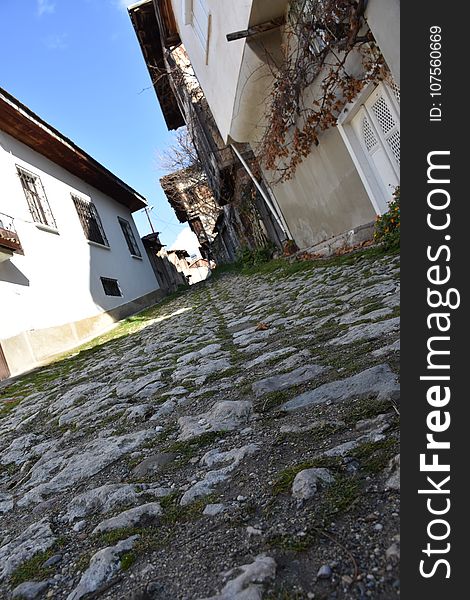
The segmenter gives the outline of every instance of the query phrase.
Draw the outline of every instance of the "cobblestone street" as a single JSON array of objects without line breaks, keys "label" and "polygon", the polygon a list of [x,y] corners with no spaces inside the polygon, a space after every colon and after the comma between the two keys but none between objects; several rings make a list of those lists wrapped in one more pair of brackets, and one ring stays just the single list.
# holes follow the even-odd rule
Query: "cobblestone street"
[{"label": "cobblestone street", "polygon": [[190,600],[389,599],[398,597],[399,521],[398,361],[399,357],[399,258],[395,255],[375,257],[367,252],[323,263],[296,263],[250,275],[233,272],[218,276],[121,323],[110,332],[69,357],[0,387],[0,520],[0,597],[68,599],[92,598]]}]

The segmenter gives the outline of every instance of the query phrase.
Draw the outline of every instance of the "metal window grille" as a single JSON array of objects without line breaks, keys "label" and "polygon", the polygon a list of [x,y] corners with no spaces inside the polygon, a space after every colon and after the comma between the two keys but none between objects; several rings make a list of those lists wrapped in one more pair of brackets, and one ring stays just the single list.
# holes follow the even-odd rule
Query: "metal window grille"
[{"label": "metal window grille", "polygon": [[141,253],[129,222],[122,218],[118,217],[119,222],[124,236],[126,240],[130,253],[135,256],[141,257]]},{"label": "metal window grille", "polygon": [[95,206],[92,202],[87,201],[72,194],[72,198],[80,220],[84,233],[88,240],[92,241],[105,246],[109,246],[100,218]]},{"label": "metal window grille", "polygon": [[122,296],[121,290],[119,286],[118,280],[110,278],[104,277],[100,277],[101,282],[105,293],[108,296]]},{"label": "metal window grille", "polygon": [[51,227],[56,228],[56,223],[49,205],[42,182],[38,176],[26,170],[21,167],[17,166],[17,172],[20,179],[27,202],[29,210],[34,221]]}]

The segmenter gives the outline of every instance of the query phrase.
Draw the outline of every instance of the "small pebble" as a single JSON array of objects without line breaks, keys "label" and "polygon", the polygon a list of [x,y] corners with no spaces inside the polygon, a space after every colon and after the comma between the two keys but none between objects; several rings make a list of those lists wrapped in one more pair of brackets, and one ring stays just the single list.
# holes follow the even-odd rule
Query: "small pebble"
[{"label": "small pebble", "polygon": [[317,578],[322,579],[327,579],[331,577],[332,575],[332,570],[330,566],[328,565],[324,565],[322,566],[321,566],[317,574]]}]

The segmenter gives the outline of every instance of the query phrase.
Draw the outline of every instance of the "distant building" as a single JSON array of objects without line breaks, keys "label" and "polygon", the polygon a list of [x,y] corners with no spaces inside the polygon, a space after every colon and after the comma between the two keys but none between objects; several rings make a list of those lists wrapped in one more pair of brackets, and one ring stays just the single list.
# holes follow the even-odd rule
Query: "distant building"
[{"label": "distant building", "polygon": [[163,294],[132,218],[132,213],[147,206],[144,198],[59,132],[5,91],[0,88],[0,379],[31,369],[52,355],[72,347],[102,331],[116,321],[156,302]]},{"label": "distant building", "polygon": [[161,288],[169,292],[173,292],[177,290],[180,285],[187,285],[186,277],[180,272],[172,261],[170,261],[168,253],[159,238],[159,233],[155,232],[144,236],[142,240],[151,264],[158,281]]}]

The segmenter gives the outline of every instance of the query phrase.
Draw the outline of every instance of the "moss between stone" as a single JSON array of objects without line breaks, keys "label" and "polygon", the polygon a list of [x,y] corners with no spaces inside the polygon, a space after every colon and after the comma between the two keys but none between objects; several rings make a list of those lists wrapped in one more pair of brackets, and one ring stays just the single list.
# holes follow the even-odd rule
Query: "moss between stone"
[{"label": "moss between stone", "polygon": [[291,591],[285,588],[285,586],[280,586],[282,587],[277,586],[276,589],[270,592],[265,596],[265,600],[305,600],[305,595],[301,592]]},{"label": "moss between stone", "polygon": [[313,468],[326,468],[337,471],[341,468],[341,462],[339,458],[333,457],[319,457],[314,459],[295,464],[285,469],[279,473],[273,485],[272,490],[273,495],[278,495],[284,493],[289,493],[296,475],[303,470]]},{"label": "moss between stone", "polygon": [[351,456],[357,459],[364,470],[373,475],[380,473],[387,467],[391,458],[397,454],[399,446],[397,440],[392,437],[376,442],[367,442],[362,444],[351,452]]},{"label": "moss between stone", "polygon": [[44,562],[56,553],[57,549],[53,547],[45,551],[35,554],[34,556],[17,567],[11,575],[9,580],[13,588],[24,582],[32,580],[39,581],[45,580],[53,575],[54,571],[51,567],[47,568],[42,566]]},{"label": "moss between stone", "polygon": [[193,521],[202,517],[203,511],[206,505],[213,503],[217,500],[217,496],[214,494],[210,494],[193,502],[190,504],[183,506],[180,503],[181,495],[176,492],[165,497],[160,501],[163,511],[162,523],[166,525],[173,525]]},{"label": "moss between stone", "polygon": [[127,570],[134,564],[137,559],[137,557],[135,553],[131,551],[122,555],[120,559],[121,567],[122,570]]}]

